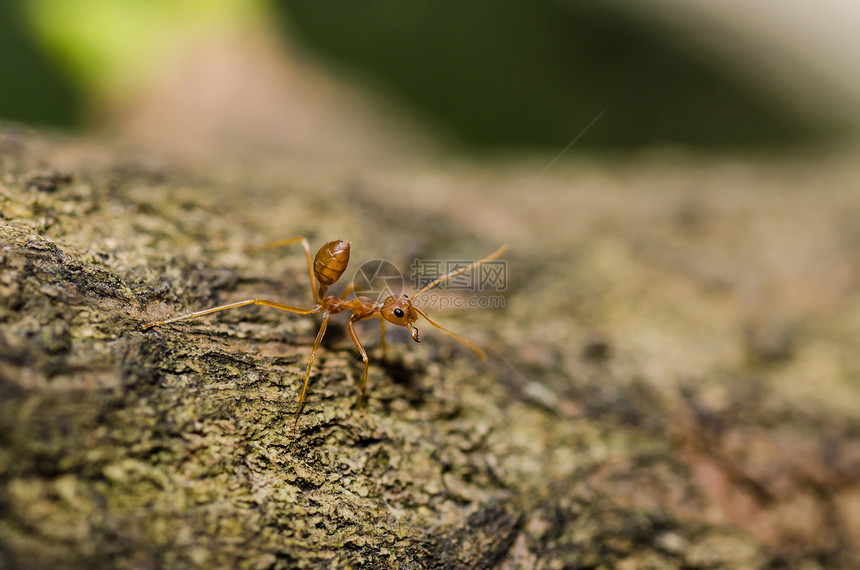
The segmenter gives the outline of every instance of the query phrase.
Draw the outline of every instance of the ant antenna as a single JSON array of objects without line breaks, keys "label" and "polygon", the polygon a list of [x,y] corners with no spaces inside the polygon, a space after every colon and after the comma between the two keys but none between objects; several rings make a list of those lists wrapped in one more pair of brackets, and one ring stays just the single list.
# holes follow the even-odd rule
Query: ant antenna
[{"label": "ant antenna", "polygon": [[415,311],[430,323],[430,324],[446,333],[473,350],[482,360],[486,360],[486,355],[483,350],[473,343],[443,326],[431,318],[421,309],[417,307],[413,307]]},{"label": "ant antenna", "polygon": [[481,260],[452,272],[435,280],[424,287],[413,296],[413,300],[418,297],[429,289],[456,275],[466,272],[484,263],[494,260],[507,250],[507,246],[505,245],[489,256]]},{"label": "ant antenna", "polygon": [[[446,275],[435,280],[424,287],[413,296],[412,301],[431,288],[454,276],[468,271],[484,263],[495,259],[507,250],[507,246],[503,246],[486,258],[454,271]],[[473,350],[482,360],[486,360],[486,354],[478,346],[443,326],[431,318],[421,309],[417,307],[413,307],[415,311],[433,326],[448,334],[460,342]]]}]

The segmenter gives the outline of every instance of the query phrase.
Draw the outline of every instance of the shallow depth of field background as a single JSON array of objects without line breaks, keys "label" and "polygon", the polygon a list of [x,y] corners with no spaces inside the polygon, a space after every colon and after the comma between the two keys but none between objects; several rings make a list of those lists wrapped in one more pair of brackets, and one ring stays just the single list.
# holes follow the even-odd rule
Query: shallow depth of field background
[{"label": "shallow depth of field background", "polygon": [[323,3],[232,0],[160,2],[89,0],[71,3],[59,0],[3,1],[0,5],[0,119],[65,129],[106,132],[135,140],[211,146],[273,141],[259,117],[263,116],[290,132],[295,146],[311,148],[321,129],[332,139],[342,130],[347,146],[394,146],[420,141],[438,150],[483,155],[521,150],[555,152],[566,146],[602,109],[608,111],[572,151],[623,151],[670,146],[722,152],[839,142],[854,137],[860,101],[856,51],[860,14],[852,2],[828,2],[826,7],[799,2],[724,2],[718,10],[707,3],[658,0],[593,3],[573,0],[443,2],[378,0],[357,4],[341,0]]}]

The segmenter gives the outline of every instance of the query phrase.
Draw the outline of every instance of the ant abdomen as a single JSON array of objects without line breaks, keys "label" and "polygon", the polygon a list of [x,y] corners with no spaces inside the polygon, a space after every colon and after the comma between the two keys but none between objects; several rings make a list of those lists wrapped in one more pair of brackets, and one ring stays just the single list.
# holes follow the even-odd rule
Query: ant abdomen
[{"label": "ant abdomen", "polygon": [[327,287],[335,283],[342,275],[346,269],[349,261],[350,249],[350,243],[344,240],[337,239],[329,242],[322,246],[316,255],[313,264],[314,272],[320,286]]}]

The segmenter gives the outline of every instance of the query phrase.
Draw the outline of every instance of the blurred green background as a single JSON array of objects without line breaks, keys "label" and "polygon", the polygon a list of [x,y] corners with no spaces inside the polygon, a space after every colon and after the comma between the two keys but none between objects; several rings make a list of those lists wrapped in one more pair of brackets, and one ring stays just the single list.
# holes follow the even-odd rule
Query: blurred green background
[{"label": "blurred green background", "polygon": [[0,120],[86,130],[101,99],[129,97],[157,77],[159,67],[184,45],[179,39],[208,29],[256,19],[280,33],[285,45],[295,47],[336,74],[395,103],[426,125],[464,147],[479,151],[515,148],[562,148],[605,107],[611,109],[578,145],[580,149],[628,149],[664,145],[678,145],[708,149],[755,146],[772,147],[826,140],[841,134],[838,124],[808,117],[785,103],[783,98],[715,60],[682,35],[672,33],[626,3],[540,0],[474,0],[465,3],[449,0],[291,1],[113,0],[34,0],[28,3],[0,0]]},{"label": "blurred green background", "polygon": [[0,119],[27,123],[68,127],[80,125],[82,100],[82,94],[74,88],[69,78],[52,60],[34,32],[29,26],[21,4],[13,0],[0,0],[0,95]]},{"label": "blurred green background", "polygon": [[463,141],[478,146],[515,145],[563,147],[604,107],[611,107],[599,126],[580,142],[583,147],[632,147],[667,143],[701,146],[752,144],[780,144],[822,134],[766,94],[749,87],[655,25],[612,2],[492,0],[417,0],[410,2],[379,0],[358,3],[342,0],[323,3],[279,2],[279,10],[293,21],[304,42],[334,65],[348,66],[398,96],[429,120],[443,125]]}]

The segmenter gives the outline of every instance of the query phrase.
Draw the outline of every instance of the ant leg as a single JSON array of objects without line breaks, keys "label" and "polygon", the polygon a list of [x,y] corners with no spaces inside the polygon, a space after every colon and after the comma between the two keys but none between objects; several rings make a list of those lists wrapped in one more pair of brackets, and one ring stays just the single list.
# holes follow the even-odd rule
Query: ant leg
[{"label": "ant leg", "polygon": [[380,314],[379,314],[381,329],[381,337],[380,341],[382,349],[383,355],[383,360],[388,360],[387,353],[386,330],[386,322],[384,317]]},{"label": "ant leg", "polygon": [[432,325],[448,334],[475,351],[482,360],[486,360],[486,354],[481,349],[471,342],[444,327],[430,318],[424,311],[416,307],[413,308]]},{"label": "ant leg", "polygon": [[315,307],[308,309],[285,305],[276,302],[258,299],[252,299],[199,311],[190,313],[162,321],[157,321],[149,323],[143,326],[142,330],[193,318],[220,311],[253,304],[267,306],[286,311],[301,314],[310,314],[320,312],[319,308]]},{"label": "ant leg", "polygon": [[270,242],[264,245],[259,249],[269,249],[300,242],[302,245],[306,256],[311,283],[312,293],[315,303],[319,303],[320,297],[323,294],[318,293],[318,287],[313,268],[313,262],[311,252],[308,241],[305,237],[296,237]]},{"label": "ant leg", "polygon": [[436,285],[459,274],[466,272],[480,265],[495,259],[507,250],[507,246],[503,246],[487,257],[472,264],[449,273],[435,280],[423,287],[423,288],[413,295],[413,300],[417,299],[422,294]]},{"label": "ant leg", "polygon": [[351,318],[348,324],[348,328],[350,336],[360,352],[362,358],[364,362],[364,367],[360,385],[359,408],[361,414],[364,414],[364,404],[366,384],[369,362],[368,356],[357,335],[353,323],[354,322]]},{"label": "ant leg", "polygon": [[325,312],[322,323],[315,341],[308,361],[305,379],[297,407],[291,432],[291,434],[294,433],[297,425],[299,416],[302,409],[305,398],[312,366],[315,356],[326,330],[328,321],[330,316],[328,312]]},{"label": "ant leg", "polygon": [[356,288],[356,287],[354,282],[349,284],[340,297],[341,300],[345,300],[348,295],[353,292]]}]

